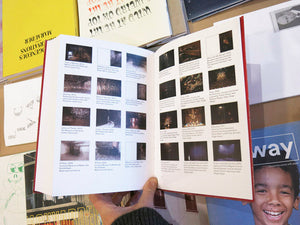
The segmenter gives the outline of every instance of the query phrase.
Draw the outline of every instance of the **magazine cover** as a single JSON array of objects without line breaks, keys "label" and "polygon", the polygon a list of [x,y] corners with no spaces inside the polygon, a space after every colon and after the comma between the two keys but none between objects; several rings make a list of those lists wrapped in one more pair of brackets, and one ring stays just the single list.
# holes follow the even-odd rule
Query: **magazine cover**
[{"label": "magazine cover", "polygon": [[299,151],[298,146],[300,146],[300,121],[262,128],[252,131],[252,142],[254,170],[254,202],[250,203],[238,201],[211,198],[207,198],[207,204],[210,224],[217,225],[224,225],[241,224],[246,225],[271,224],[292,225],[299,224],[300,219],[299,204]]}]

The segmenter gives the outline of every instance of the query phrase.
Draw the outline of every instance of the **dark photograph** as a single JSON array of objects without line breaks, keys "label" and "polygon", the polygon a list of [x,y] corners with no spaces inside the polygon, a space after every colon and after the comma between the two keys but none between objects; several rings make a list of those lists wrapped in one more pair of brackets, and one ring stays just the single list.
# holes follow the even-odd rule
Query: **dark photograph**
[{"label": "dark photograph", "polygon": [[146,130],[146,113],[132,112],[126,112],[126,128],[135,129],[139,129]]},{"label": "dark photograph", "polygon": [[117,67],[122,67],[122,52],[118,51],[111,50],[110,53],[111,53],[110,57],[111,55],[110,60],[110,66]]},{"label": "dark photograph", "polygon": [[147,86],[144,84],[139,84],[138,82],[137,87],[137,99],[142,100],[146,100],[146,96],[147,98],[146,94],[147,90]]},{"label": "dark photograph", "polygon": [[232,35],[232,31],[229,31],[219,34],[220,52],[225,52],[233,49],[233,42]]},{"label": "dark photograph", "polygon": [[207,142],[184,142],[184,160],[187,161],[208,161],[207,144]]},{"label": "dark photograph", "polygon": [[166,208],[166,204],[165,200],[164,191],[160,189],[157,189],[155,192],[153,202],[155,208],[159,208],[164,209]]},{"label": "dark photograph", "polygon": [[201,50],[200,41],[195,41],[197,42],[190,43],[186,45],[182,46],[178,48],[179,60],[179,62],[180,64],[186,62],[201,58]]},{"label": "dark photograph", "polygon": [[90,94],[91,92],[91,77],[84,76],[72,75],[65,74],[64,79],[64,92],[83,93]]},{"label": "dark photograph", "polygon": [[176,111],[172,111],[161,113],[160,114],[160,129],[169,129],[176,128],[178,127],[177,118],[177,111],[175,110]]},{"label": "dark photograph", "polygon": [[174,52],[174,50],[171,50],[159,56],[159,71],[161,71],[167,68],[171,67],[175,65]]},{"label": "dark photograph", "polygon": [[195,195],[185,194],[185,195],[186,211],[189,212],[198,212],[197,205],[196,197]]},{"label": "dark photograph", "polygon": [[300,12],[300,5],[296,5],[291,7],[290,7],[274,11],[275,12],[271,12],[271,15],[273,24],[275,31],[278,31],[283,30],[289,28],[295,27],[300,25],[300,16],[299,18]]},{"label": "dark photograph", "polygon": [[176,96],[176,87],[175,80],[171,80],[160,84],[160,100],[165,99],[167,98]]},{"label": "dark photograph", "polygon": [[205,124],[205,117],[204,106],[202,107],[189,108],[187,109],[182,109],[182,127],[191,127],[204,126]]},{"label": "dark photograph", "polygon": [[120,160],[121,156],[120,149],[120,143],[118,142],[102,142],[98,141],[100,142],[96,142],[96,152],[95,159],[98,160]]},{"label": "dark photograph", "polygon": [[230,103],[214,105],[211,106],[211,112],[212,124],[219,124],[232,123],[239,122],[238,115],[238,111],[237,102],[234,102]]},{"label": "dark photograph", "polygon": [[202,73],[199,73],[195,74],[183,77],[180,78],[180,83],[181,95],[193,93],[203,91],[203,80]]},{"label": "dark photograph", "polygon": [[147,59],[146,57],[133,54],[127,53],[127,62],[126,60],[127,66],[127,70],[132,70],[136,71],[137,70],[141,70],[146,71],[147,69]]},{"label": "dark photograph", "polygon": [[61,141],[61,151],[60,160],[65,161],[72,161],[89,160],[89,142],[87,141]]},{"label": "dark photograph", "polygon": [[110,96],[121,97],[121,80],[117,80],[101,78],[98,78],[97,81],[97,95],[106,95]]},{"label": "dark photograph", "polygon": [[137,160],[146,160],[146,143],[137,143]]},{"label": "dark photograph", "polygon": [[241,161],[241,154],[240,141],[238,140],[227,140],[223,141],[213,141],[213,149],[214,161]]},{"label": "dark photograph", "polygon": [[178,143],[161,143],[161,160],[168,160],[175,161],[179,161],[179,154]]},{"label": "dark photograph", "polygon": [[82,46],[70,44],[67,44],[66,47],[66,54],[65,59],[69,61],[74,61],[88,63],[92,63],[92,47]]},{"label": "dark photograph", "polygon": [[236,85],[235,69],[234,65],[232,66],[231,66],[215,70],[211,71],[208,72],[209,78],[209,88],[210,90],[215,89]]},{"label": "dark photograph", "polygon": [[[25,182],[26,204],[26,211],[28,218],[37,218],[36,215],[43,215],[40,213],[46,213],[50,212],[54,213],[61,210],[66,210],[64,211],[73,210],[78,206],[82,207],[85,205],[73,199],[72,196],[52,196],[37,192],[33,191],[35,171],[35,167],[36,151],[30,153],[24,154],[24,170]],[[4,220],[4,224],[6,224],[5,222]]]},{"label": "dark photograph", "polygon": [[86,108],[68,107],[63,107],[63,112],[62,125],[69,126],[90,126],[90,108]]},{"label": "dark photograph", "polygon": [[121,111],[119,110],[98,109],[97,109],[96,114],[96,125],[97,127],[106,128],[120,128],[121,126]]}]

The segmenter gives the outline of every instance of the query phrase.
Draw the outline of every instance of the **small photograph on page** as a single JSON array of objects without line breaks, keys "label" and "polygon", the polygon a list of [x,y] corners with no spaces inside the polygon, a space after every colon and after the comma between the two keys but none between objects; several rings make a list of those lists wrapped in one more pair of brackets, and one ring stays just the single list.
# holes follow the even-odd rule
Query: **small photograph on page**
[{"label": "small photograph on page", "polygon": [[197,205],[197,203],[195,195],[185,194],[184,197],[185,195],[186,211],[189,212],[198,212]]},{"label": "small photograph on page", "polygon": [[231,66],[214,70],[210,71],[208,71],[209,79],[209,88],[210,90],[215,89],[236,85],[235,69],[234,65],[232,66]]},{"label": "small photograph on page", "polygon": [[220,51],[221,53],[224,52],[228,51],[233,49],[233,43],[232,32],[231,30],[220,34],[219,33],[219,37]]},{"label": "small photograph on page", "polygon": [[120,149],[120,142],[105,142],[97,141],[96,144],[96,152],[95,159],[98,160],[120,160],[121,156]]},{"label": "small photograph on page", "polygon": [[91,92],[91,77],[87,76],[82,76],[65,74],[64,79],[64,92],[81,93],[90,94]]},{"label": "small photograph on page", "polygon": [[193,75],[185,76],[180,78],[180,85],[181,95],[187,94],[194,93],[198,92],[203,91],[203,78],[202,73],[198,73]]},{"label": "small photograph on page", "polygon": [[169,129],[176,128],[178,127],[177,118],[177,111],[175,110],[176,111],[172,111],[161,113],[160,114],[160,128],[161,130],[165,129]]},{"label": "small photograph on page", "polygon": [[110,96],[121,97],[121,80],[108,79],[102,78],[97,78],[97,95],[106,95]]},{"label": "small photograph on page", "polygon": [[239,122],[238,115],[238,111],[237,102],[231,102],[233,103],[229,103],[214,105],[211,106],[211,114],[212,124],[219,124],[234,123]]},{"label": "small photograph on page", "polygon": [[175,161],[179,161],[179,154],[178,143],[161,143],[161,160],[168,160]]},{"label": "small photograph on page", "polygon": [[171,50],[159,56],[159,71],[161,71],[167,68],[171,67],[175,65],[174,52],[174,50]]},{"label": "small photograph on page", "polygon": [[160,189],[157,189],[155,192],[153,202],[155,208],[166,209],[166,203],[165,198],[164,191]]},{"label": "small photograph on page", "polygon": [[110,56],[110,66],[117,67],[122,67],[122,52],[118,51],[111,50],[110,53],[111,53]]},{"label": "small photograph on page", "polygon": [[77,45],[70,44],[66,44],[66,51],[65,60],[70,61],[74,61],[88,63],[92,63],[92,47]]},{"label": "small photograph on page", "polygon": [[294,5],[296,6],[291,6],[287,8],[280,9],[270,13],[271,14],[271,18],[273,25],[274,29],[276,32],[284,29],[295,27],[300,25],[300,5]]},{"label": "small photograph on page", "polygon": [[137,154],[136,160],[146,160],[146,143],[137,143],[137,147],[136,150],[137,148],[136,156]]},{"label": "small photograph on page", "polygon": [[127,142],[125,145],[125,151],[124,155],[125,161],[147,160],[146,159],[146,143],[141,142],[135,143],[137,142]]},{"label": "small photograph on page", "polygon": [[106,128],[120,128],[121,126],[121,111],[119,110],[100,109],[97,109],[96,112],[96,125],[97,127]]},{"label": "small photograph on page", "polygon": [[160,84],[160,100],[176,96],[176,86],[175,79],[173,80],[171,80]]},{"label": "small photograph on page", "polygon": [[69,107],[63,107],[62,125],[67,126],[90,126],[90,108]]},{"label": "small photograph on page", "polygon": [[109,49],[102,48],[98,48],[98,65],[105,66],[110,67],[108,66],[117,67],[122,67],[122,52]]},{"label": "small photograph on page", "polygon": [[214,161],[241,161],[241,155],[240,140],[224,140],[222,141],[213,141],[213,151]]},{"label": "small photograph on page", "polygon": [[178,48],[179,60],[179,62],[180,64],[186,62],[201,58],[201,48],[200,41],[195,41],[197,42],[190,43],[186,45],[182,46]]},{"label": "small photograph on page", "polygon": [[72,161],[89,160],[89,148],[90,150],[89,142],[87,141],[61,141],[61,149],[60,160],[65,161]]},{"label": "small photograph on page", "polygon": [[184,160],[187,161],[208,161],[207,144],[207,142],[184,142]]},{"label": "small photograph on page", "polygon": [[199,107],[184,109],[182,109],[182,127],[192,127],[205,126],[205,117],[204,106],[200,107]]},{"label": "small photograph on page", "polygon": [[126,66],[128,71],[132,71],[145,73],[147,70],[147,58],[143,56],[127,53],[126,55],[127,57],[126,62]]},{"label": "small photograph on page", "polygon": [[147,86],[144,84],[142,84],[138,83],[137,86],[137,99],[142,100],[146,100]]},{"label": "small photograph on page", "polygon": [[146,130],[146,113],[134,112],[126,112],[126,128],[133,129],[139,129]]}]

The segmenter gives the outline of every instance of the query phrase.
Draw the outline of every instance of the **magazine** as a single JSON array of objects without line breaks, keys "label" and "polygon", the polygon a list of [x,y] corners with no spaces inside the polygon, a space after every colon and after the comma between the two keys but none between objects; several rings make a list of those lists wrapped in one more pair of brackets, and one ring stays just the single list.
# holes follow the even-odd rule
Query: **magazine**
[{"label": "magazine", "polygon": [[[300,121],[287,123],[258,129],[252,131],[252,139],[253,151],[255,191],[254,202],[250,203],[238,201],[211,198],[207,198],[207,203],[209,219],[211,224],[220,225],[242,224],[246,225],[261,224],[256,221],[264,221],[264,225],[271,221],[278,224],[298,224],[300,220],[300,215],[298,211],[299,205],[299,151],[298,147],[300,144]],[[278,199],[269,197],[271,192],[272,187],[271,182],[278,185]],[[261,201],[261,210],[256,209]],[[268,180],[263,180],[267,173]],[[269,200],[262,201],[262,197]],[[287,200],[283,202],[283,198]],[[276,179],[270,179],[274,177]]]}]

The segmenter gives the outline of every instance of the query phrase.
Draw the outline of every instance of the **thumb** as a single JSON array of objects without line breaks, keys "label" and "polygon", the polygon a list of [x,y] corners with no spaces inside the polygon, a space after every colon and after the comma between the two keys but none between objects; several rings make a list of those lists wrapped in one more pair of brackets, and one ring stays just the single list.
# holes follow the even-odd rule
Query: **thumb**
[{"label": "thumb", "polygon": [[156,177],[152,177],[148,179],[148,180],[145,184],[143,188],[143,191],[138,203],[140,207],[153,207],[153,201],[155,192],[157,188],[158,182]]}]

